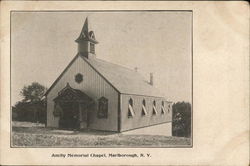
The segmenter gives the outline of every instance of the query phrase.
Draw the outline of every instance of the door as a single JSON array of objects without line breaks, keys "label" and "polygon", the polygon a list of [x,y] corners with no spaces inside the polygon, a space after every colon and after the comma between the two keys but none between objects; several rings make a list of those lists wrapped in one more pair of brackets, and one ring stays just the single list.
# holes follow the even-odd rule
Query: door
[{"label": "door", "polygon": [[86,106],[87,105],[82,103],[79,105],[80,109],[80,128],[83,129],[88,127],[88,112],[87,114],[88,110]]},{"label": "door", "polygon": [[76,102],[64,102],[60,104],[63,112],[60,118],[59,123],[59,127],[65,129],[79,129],[79,110],[78,103]]}]

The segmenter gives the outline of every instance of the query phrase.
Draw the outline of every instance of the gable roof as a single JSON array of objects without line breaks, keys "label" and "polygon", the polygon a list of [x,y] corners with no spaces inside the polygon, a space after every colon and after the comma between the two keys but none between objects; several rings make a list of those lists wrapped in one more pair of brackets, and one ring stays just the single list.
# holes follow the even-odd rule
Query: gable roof
[{"label": "gable roof", "polygon": [[55,81],[45,94],[46,95],[47,95],[67,70],[74,62],[77,58],[79,56],[93,68],[100,75],[115,89],[120,93],[125,94],[138,95],[147,96],[160,97],[164,97],[164,95],[157,89],[153,86],[149,84],[150,83],[143,78],[139,73],[134,70],[115,64],[96,58],[90,58],[90,59],[85,57],[80,54],[77,54],[67,67],[65,69]]},{"label": "gable roof", "polygon": [[114,87],[121,93],[126,94],[141,95],[145,96],[164,97],[164,95],[157,89],[153,86],[149,84],[149,82],[144,79],[144,77],[134,70],[115,64],[96,58],[92,58],[88,59],[83,56],[80,57],[84,60],[98,72]]}]

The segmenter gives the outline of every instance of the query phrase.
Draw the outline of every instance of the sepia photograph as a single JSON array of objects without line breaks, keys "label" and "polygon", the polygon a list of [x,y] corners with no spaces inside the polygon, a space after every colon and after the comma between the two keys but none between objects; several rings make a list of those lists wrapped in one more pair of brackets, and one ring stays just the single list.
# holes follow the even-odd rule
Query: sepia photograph
[{"label": "sepia photograph", "polygon": [[243,1],[100,1],[23,1],[0,1],[1,58],[0,73],[1,78],[0,121],[0,165],[178,165],[245,166],[249,164],[249,36],[249,4]]},{"label": "sepia photograph", "polygon": [[192,64],[193,36],[193,12],[188,10],[168,10],[156,11],[152,10],[108,11],[94,10],[96,11],[11,11],[11,38],[11,90],[11,148],[18,148],[47,148],[59,147],[72,148],[125,148],[129,147],[136,148],[193,148],[192,116],[193,112],[192,104],[193,100]]}]

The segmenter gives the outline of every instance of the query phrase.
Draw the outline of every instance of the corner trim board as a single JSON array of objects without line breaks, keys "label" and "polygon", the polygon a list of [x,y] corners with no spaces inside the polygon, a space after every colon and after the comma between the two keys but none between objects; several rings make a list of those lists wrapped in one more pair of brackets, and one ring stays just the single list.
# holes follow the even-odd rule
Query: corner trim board
[{"label": "corner trim board", "polygon": [[117,120],[118,124],[118,132],[121,132],[121,118],[122,120],[121,115],[122,115],[121,112],[121,95],[119,92],[118,97],[118,122]]}]

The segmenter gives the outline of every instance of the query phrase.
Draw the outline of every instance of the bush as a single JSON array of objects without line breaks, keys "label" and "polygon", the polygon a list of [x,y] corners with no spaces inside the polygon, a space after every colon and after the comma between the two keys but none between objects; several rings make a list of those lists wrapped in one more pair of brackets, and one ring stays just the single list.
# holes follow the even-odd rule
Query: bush
[{"label": "bush", "polygon": [[182,102],[178,102],[174,104],[173,103],[173,107],[172,126],[172,134],[173,136],[186,137],[190,137],[191,135],[191,105],[190,103]]},{"label": "bush", "polygon": [[14,107],[12,107],[12,119],[17,121],[21,121],[36,122],[45,123],[46,121],[46,105],[44,101],[28,102],[20,101],[19,103],[18,101]]}]

